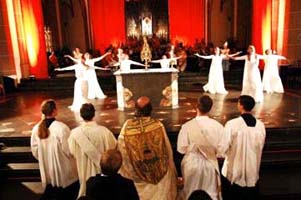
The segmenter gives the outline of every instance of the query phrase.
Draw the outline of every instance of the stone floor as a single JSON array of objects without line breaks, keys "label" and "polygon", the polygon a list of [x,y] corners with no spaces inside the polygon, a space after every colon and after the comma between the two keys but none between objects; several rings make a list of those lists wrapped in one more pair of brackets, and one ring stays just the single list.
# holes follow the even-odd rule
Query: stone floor
[{"label": "stone floor", "polygon": [[[0,96],[0,137],[30,137],[32,127],[40,120],[40,113],[39,108],[42,101],[49,98],[56,100],[59,111],[58,120],[65,122],[71,128],[76,127],[81,121],[78,112],[71,111],[68,107],[72,102],[72,90],[51,91],[34,91],[18,92],[9,94],[5,97]],[[287,92],[283,94],[265,94],[264,102],[255,106],[254,113],[257,117],[261,119],[269,130],[280,129],[301,128],[301,93]],[[301,177],[301,172],[300,167],[296,167],[292,164],[291,168],[282,167],[271,169],[265,168],[261,171],[262,181],[262,189],[266,196],[262,199],[301,199],[300,196],[293,196],[299,191],[300,185],[298,181]],[[153,116],[162,121],[167,130],[168,134],[176,135],[182,124],[194,117],[196,113],[195,109],[197,97],[203,94],[200,89],[193,92],[180,92],[179,97],[179,108],[174,110],[169,108],[154,108]],[[110,92],[105,100],[96,100],[90,101],[96,106],[96,121],[101,124],[109,128],[114,134],[118,135],[121,128],[126,119],[133,117],[134,110],[119,111],[117,108],[117,102],[115,92]],[[214,99],[214,104],[210,115],[223,124],[227,121],[239,115],[236,105],[240,91],[236,90],[229,90],[229,95],[215,95],[207,94]],[[25,199],[38,199],[42,191],[40,182],[10,182],[0,183],[0,199],[20,199],[20,195]],[[300,152],[296,151],[295,155],[292,154],[292,163],[299,156]],[[273,156],[267,162],[274,162],[277,157]],[[16,169],[21,166],[17,165],[9,166]],[[293,194],[292,196],[287,194]]]},{"label": "stone floor", "polygon": [[[49,91],[47,92],[20,92],[9,95],[5,97],[0,97],[0,137],[7,136],[5,137],[13,136],[26,137],[30,136],[32,127],[40,120],[40,113],[39,108],[42,101],[49,98],[56,99],[59,111],[58,119],[66,123],[71,128],[76,127],[81,121],[79,113],[71,111],[68,107],[72,102],[72,91],[63,91],[53,92]],[[253,113],[264,122],[267,128],[292,127],[301,127],[301,96],[291,93],[286,93],[282,94],[265,94],[264,102],[256,105]],[[153,116],[162,121],[168,132],[177,132],[180,128],[182,124],[194,117],[196,113],[195,108],[197,97],[203,93],[198,92],[180,92],[178,109],[162,108],[154,108]],[[118,111],[116,97],[114,94],[103,100],[94,100],[90,101],[95,105],[97,111],[95,119],[98,123],[108,127],[117,135],[126,119],[133,117],[134,110]],[[227,121],[239,115],[236,105],[240,91],[230,90],[228,95],[214,95],[208,94],[214,99],[214,104],[210,114],[214,118],[223,124]]]}]

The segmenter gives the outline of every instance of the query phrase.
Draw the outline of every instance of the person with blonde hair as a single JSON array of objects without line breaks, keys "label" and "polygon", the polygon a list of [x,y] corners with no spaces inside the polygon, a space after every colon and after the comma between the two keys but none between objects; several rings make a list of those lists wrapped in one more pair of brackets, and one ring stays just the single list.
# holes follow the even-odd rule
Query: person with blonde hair
[{"label": "person with blonde hair", "polygon": [[39,162],[39,166],[41,178],[42,186],[46,188],[45,193],[46,196],[53,195],[51,191],[55,190],[61,190],[62,196],[55,198],[61,198],[65,197],[69,199],[76,199],[79,187],[75,160],[71,154],[68,145],[68,139],[70,135],[70,130],[68,126],[63,123],[56,120],[55,118],[58,112],[55,101],[53,100],[46,100],[41,104],[42,120],[33,128],[31,138],[31,150],[33,155]]}]

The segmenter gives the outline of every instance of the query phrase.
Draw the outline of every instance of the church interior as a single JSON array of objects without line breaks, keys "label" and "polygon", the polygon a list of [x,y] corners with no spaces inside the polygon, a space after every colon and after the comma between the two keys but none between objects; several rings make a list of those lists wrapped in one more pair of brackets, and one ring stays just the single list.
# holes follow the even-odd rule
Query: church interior
[{"label": "church interior", "polygon": [[[173,160],[177,173],[177,187],[180,191],[184,186],[181,165],[184,156],[177,151],[178,136],[185,123],[196,117],[199,96],[206,95],[212,99],[213,105],[208,115],[224,126],[228,121],[241,115],[237,107],[237,101],[244,90],[247,62],[251,61],[250,45],[256,49],[255,59],[259,58],[255,68],[263,85],[261,89],[262,99],[257,100],[253,95],[256,102],[251,114],[265,125],[266,135],[261,160],[258,183],[259,199],[275,200],[301,199],[301,29],[301,5],[299,0],[110,0],[0,0],[0,199],[41,199],[45,189],[42,185],[39,162],[32,154],[31,141],[33,127],[41,120],[41,103],[47,99],[55,100],[58,111],[57,119],[73,130],[83,122],[80,109],[83,103],[91,103],[95,108],[94,121],[110,130],[117,140],[126,121],[135,117],[139,97],[146,96],[150,98],[153,110],[151,116],[163,124],[173,152]],[[268,68],[266,50],[271,50],[273,56],[279,58],[275,63],[274,73],[278,76],[283,91],[270,91],[264,86],[265,75]],[[223,92],[206,89],[214,78],[217,83],[223,83]],[[92,67],[91,73],[81,76],[77,66]],[[214,63],[219,66],[221,75],[213,71]],[[220,170],[225,158],[217,158]],[[220,65],[216,64],[215,56],[221,57]],[[95,85],[90,90],[90,82]],[[90,99],[90,91],[95,92]],[[83,89],[86,83],[88,92]],[[271,88],[277,83],[271,82]],[[86,91],[88,97],[82,97]]]}]

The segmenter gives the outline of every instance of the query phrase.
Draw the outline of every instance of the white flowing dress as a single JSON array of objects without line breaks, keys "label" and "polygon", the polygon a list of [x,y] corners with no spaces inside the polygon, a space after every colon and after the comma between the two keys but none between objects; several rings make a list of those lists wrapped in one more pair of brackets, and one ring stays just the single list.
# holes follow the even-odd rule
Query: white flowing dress
[{"label": "white flowing dress", "polygon": [[222,64],[222,60],[227,56],[221,55],[212,55],[208,56],[198,56],[205,59],[212,59],[211,65],[209,71],[208,79],[208,83],[207,84],[203,86],[204,91],[207,92],[214,94],[216,93],[221,94],[226,94],[228,93],[225,88],[224,83],[223,71]]},{"label": "white flowing dress", "polygon": [[94,98],[102,99],[106,98],[106,96],[103,92],[98,82],[97,76],[95,71],[95,67],[94,65],[95,61],[92,60],[92,59],[85,61],[85,64],[89,66],[88,70],[87,71],[88,90],[88,99],[96,99]]},{"label": "white flowing dress", "polygon": [[282,93],[284,92],[283,85],[281,79],[279,75],[278,62],[279,59],[285,59],[285,57],[277,55],[269,55],[265,56],[265,66],[263,76],[263,90],[267,92],[267,93],[271,93],[275,92],[278,93]]},{"label": "white flowing dress", "polygon": [[82,65],[84,64],[76,64],[74,69],[75,71],[76,80],[74,86],[74,95],[73,102],[71,106],[71,110],[78,110],[81,108],[82,104],[87,103],[88,88],[87,73],[87,69]]},{"label": "white flowing dress", "polygon": [[255,100],[257,102],[262,102],[263,100],[263,89],[260,72],[258,67],[259,65],[259,59],[263,59],[264,57],[260,55],[257,55],[249,60],[247,55],[243,55],[245,56],[236,57],[235,60],[245,60],[244,70],[243,77],[242,91],[241,94],[243,95],[247,95],[252,96]]}]

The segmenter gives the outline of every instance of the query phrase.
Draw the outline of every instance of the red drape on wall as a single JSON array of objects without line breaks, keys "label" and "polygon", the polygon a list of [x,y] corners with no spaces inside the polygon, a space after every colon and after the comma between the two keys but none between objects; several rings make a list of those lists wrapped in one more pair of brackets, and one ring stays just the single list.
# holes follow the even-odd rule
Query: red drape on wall
[{"label": "red drape on wall", "polygon": [[[253,4],[252,23],[252,43],[255,47],[256,48],[256,52],[260,54],[264,54],[264,51],[271,48],[272,34],[272,0],[253,0]],[[260,68],[262,69],[264,66],[264,62],[260,60]]]},{"label": "red drape on wall", "polygon": [[90,0],[89,10],[90,14],[91,28],[93,44],[95,49],[99,49],[102,51],[111,44],[117,47],[121,43],[125,41],[125,17],[124,6],[125,0],[116,0],[112,1],[108,0]]},{"label": "red drape on wall", "polygon": [[30,68],[30,73],[38,78],[48,78],[48,70],[46,53],[46,49],[44,31],[44,26],[43,13],[42,9],[41,0],[21,0],[22,12],[23,21],[26,45]]},{"label": "red drape on wall", "polygon": [[274,1],[276,0],[272,1],[272,49],[277,51],[278,54],[288,56],[287,54],[288,36],[288,30],[290,18],[290,0]]},{"label": "red drape on wall", "polygon": [[272,32],[272,0],[253,0],[253,4],[252,31],[252,41],[253,45],[255,45],[257,53],[264,53],[265,49],[271,48]]},{"label": "red drape on wall", "polygon": [[[5,0],[1,0],[0,11],[1,13],[2,11],[2,15],[4,26],[3,26],[5,30],[6,44],[8,52],[7,50],[7,52],[9,56],[9,64],[12,65],[14,64],[13,56],[13,52],[11,39],[9,27],[8,15],[7,14],[6,2]],[[2,55],[3,53],[0,52]],[[2,45],[4,45],[3,43]]]},{"label": "red drape on wall", "polygon": [[205,0],[169,0],[168,4],[169,8],[169,28],[170,36],[172,43],[178,42],[182,42],[186,45],[190,45],[194,44],[196,38],[200,40],[204,38],[205,14]]},{"label": "red drape on wall", "polygon": [[[289,10],[290,4],[289,0],[276,1],[272,0],[253,0],[252,37],[252,42],[255,46],[258,53],[263,54],[265,50],[271,48],[281,55],[287,56],[286,53],[287,47],[288,35],[286,30],[288,26],[289,22],[289,17],[285,12]],[[263,63],[262,61],[260,67],[263,67]]]}]

